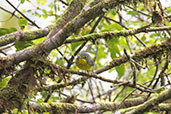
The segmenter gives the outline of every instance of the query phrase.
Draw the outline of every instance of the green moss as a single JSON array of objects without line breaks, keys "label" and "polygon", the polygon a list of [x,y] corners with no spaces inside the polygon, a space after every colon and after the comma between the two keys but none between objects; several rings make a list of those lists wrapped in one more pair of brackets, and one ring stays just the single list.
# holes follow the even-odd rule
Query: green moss
[{"label": "green moss", "polygon": [[76,106],[72,104],[66,103],[42,103],[39,108],[38,111],[39,112],[48,112],[54,114],[72,114],[76,112],[77,110]]}]

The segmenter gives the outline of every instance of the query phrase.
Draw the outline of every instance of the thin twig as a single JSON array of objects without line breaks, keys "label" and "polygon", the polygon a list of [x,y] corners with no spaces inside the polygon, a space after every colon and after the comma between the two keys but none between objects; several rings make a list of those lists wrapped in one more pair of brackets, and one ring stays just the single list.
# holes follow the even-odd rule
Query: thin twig
[{"label": "thin twig", "polygon": [[123,93],[123,92],[126,87],[124,85],[123,87],[117,94],[113,100],[113,102],[118,98],[121,93]]},{"label": "thin twig", "polygon": [[88,84],[89,90],[91,94],[93,101],[93,102],[97,102],[95,100],[93,88],[91,87],[93,87],[92,84],[91,79],[89,79]]},{"label": "thin twig", "polygon": [[[0,6],[0,10],[1,9],[6,12],[16,17],[16,18],[20,19],[22,18],[14,14],[15,12],[16,11],[12,12],[11,12],[4,8]],[[1,22],[2,22],[4,21],[0,21]],[[8,18],[8,20],[9,20],[9,19]],[[6,20],[5,19],[5,21],[6,21]]]},{"label": "thin twig", "polygon": [[69,4],[62,0],[59,0],[60,2],[67,6],[69,5]]},{"label": "thin twig", "polygon": [[[75,52],[71,57],[69,60],[69,64],[67,66],[68,70],[70,67],[73,63],[74,57],[80,52],[83,47],[87,44],[88,40],[84,42]],[[94,32],[95,29],[99,23],[103,16],[100,16],[93,27],[89,33],[90,33],[90,34]]]},{"label": "thin twig", "polygon": [[20,11],[10,2],[8,1],[10,0],[5,0],[9,3],[7,4],[10,4],[11,8],[12,7],[20,14],[31,23],[37,27],[38,28],[40,28],[36,23],[31,20]]},{"label": "thin twig", "polygon": [[68,64],[69,62],[69,61],[64,55],[58,48],[56,48],[57,50],[65,60]]},{"label": "thin twig", "polygon": [[132,8],[132,7],[127,5],[127,7],[139,13],[148,17],[150,17],[152,16],[148,14],[136,9]]},{"label": "thin twig", "polygon": [[[163,75],[163,74],[168,67],[168,57],[167,55],[165,64],[160,73],[157,79],[156,80],[156,81],[153,86],[152,89],[154,89],[157,85],[159,81],[159,80]],[[151,93],[149,93],[148,95],[148,99],[150,97]]]},{"label": "thin twig", "polygon": [[155,70],[154,76],[153,77],[148,86],[149,88],[154,81],[156,77],[158,72],[158,68],[159,66],[155,58],[154,60],[156,69]]},{"label": "thin twig", "polygon": [[133,53],[133,48],[132,50],[130,42],[127,36],[126,38],[125,36],[127,44],[129,49],[131,53],[132,55]]},{"label": "thin twig", "polygon": [[[104,18],[108,19],[120,25],[127,30],[129,30],[129,28],[128,28],[119,22],[114,20],[115,19],[112,19],[108,17],[104,16]],[[132,35],[145,47],[147,47],[143,41],[139,39],[136,35]],[[149,26],[150,25],[146,26],[149,27]]]}]

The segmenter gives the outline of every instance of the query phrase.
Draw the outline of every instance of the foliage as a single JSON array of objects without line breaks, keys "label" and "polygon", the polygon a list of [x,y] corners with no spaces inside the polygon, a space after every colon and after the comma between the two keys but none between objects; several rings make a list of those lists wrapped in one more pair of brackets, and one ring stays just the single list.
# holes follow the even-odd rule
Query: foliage
[{"label": "foliage", "polygon": [[[25,114],[30,112],[31,107],[26,107],[27,103],[54,103],[58,102],[75,104],[80,106],[84,103],[105,102],[105,103],[112,102],[123,102],[129,98],[135,98],[138,96],[149,96],[153,97],[150,92],[155,91],[156,94],[160,94],[170,86],[171,65],[169,63],[171,55],[167,52],[160,53],[153,56],[136,61],[131,58],[135,53],[148,47],[160,43],[166,39],[171,37],[169,31],[156,31],[154,32],[142,32],[138,34],[129,36],[123,36],[113,37],[113,36],[101,38],[94,40],[75,42],[69,43],[65,43],[50,52],[45,52],[48,57],[43,56],[37,52],[37,57],[28,60],[32,61],[32,66],[35,72],[36,86],[34,91],[29,94],[28,98],[25,98],[27,102],[23,102],[23,106],[19,109],[10,110],[13,113],[17,113],[20,111]],[[160,8],[160,2],[158,2],[143,0],[144,3],[139,2],[135,3],[124,4],[110,10],[103,8],[104,13],[101,19],[100,16],[90,21],[70,35],[68,39],[72,40],[76,38],[80,38],[87,35],[94,35],[91,33],[115,32],[125,30],[131,30],[148,25],[150,25],[146,28],[164,26],[170,26],[171,24],[169,15],[171,11],[171,8],[164,5]],[[14,14],[20,17],[18,20],[18,24],[23,31],[34,31],[37,23],[39,27],[43,28],[45,23],[49,24],[49,23],[54,24],[59,19],[62,14],[64,14],[66,9],[73,0],[53,0],[55,1],[41,0],[34,1],[26,0],[21,0],[21,5],[25,5],[32,4],[33,6],[28,9],[23,9],[22,12],[25,15],[30,15],[29,17],[33,22],[30,21],[21,14]],[[79,71],[75,64],[76,59],[80,52],[85,50],[89,52],[95,63],[92,69],[95,74],[100,69],[108,65],[109,69],[105,73],[97,74],[95,75],[102,76],[102,78],[93,77],[94,75],[90,78],[82,80],[77,84],[72,84],[81,77],[85,77],[91,75],[91,71],[80,71],[84,73],[77,74],[73,71]],[[26,41],[19,39],[19,41],[15,41],[14,46],[12,46],[12,50],[1,50],[5,53],[14,53],[19,52],[25,49],[30,49],[46,40],[45,36]],[[2,72],[0,71],[3,75],[0,80],[0,88],[4,88],[7,86],[7,82],[11,79],[23,68],[25,63],[18,63],[10,69],[12,69],[12,73],[10,73],[11,70]],[[163,20],[161,20],[160,24],[152,23],[152,16],[154,9],[160,12]],[[8,28],[4,28],[0,26],[0,36],[4,36],[17,31],[16,27]],[[110,67],[112,61],[119,59],[126,56],[130,59],[125,63],[118,63],[118,66]],[[97,110],[99,113],[104,111],[104,114],[111,113],[113,112],[109,110]],[[116,80],[120,83],[112,83],[109,81],[105,82],[106,79]],[[87,0],[87,5],[93,1],[91,0]],[[128,83],[124,84],[128,81],[132,84],[131,87]],[[155,114],[154,110],[150,113]],[[39,47],[43,50],[44,50],[44,47]],[[70,86],[66,85],[71,82]],[[44,22],[39,24],[39,21]],[[73,70],[68,72],[68,69]],[[165,67],[168,62],[167,68]],[[141,43],[145,43],[145,46]],[[78,51],[80,47],[81,51]]]}]

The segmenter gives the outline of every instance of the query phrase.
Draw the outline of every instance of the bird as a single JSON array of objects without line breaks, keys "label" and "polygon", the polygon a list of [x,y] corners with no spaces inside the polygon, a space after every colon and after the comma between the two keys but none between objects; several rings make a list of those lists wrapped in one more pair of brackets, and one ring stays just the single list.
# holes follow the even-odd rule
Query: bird
[{"label": "bird", "polygon": [[94,62],[89,53],[85,51],[82,51],[80,55],[80,56],[77,57],[76,61],[76,65],[79,69],[88,71],[94,64]]}]

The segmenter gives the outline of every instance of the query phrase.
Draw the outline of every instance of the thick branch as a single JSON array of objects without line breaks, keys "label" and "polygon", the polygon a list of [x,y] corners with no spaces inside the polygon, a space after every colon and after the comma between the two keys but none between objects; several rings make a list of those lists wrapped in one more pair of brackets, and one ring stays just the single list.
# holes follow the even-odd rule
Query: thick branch
[{"label": "thick branch", "polygon": [[75,105],[68,103],[43,103],[39,104],[37,103],[33,103],[32,102],[31,107],[33,107],[35,111],[41,113],[45,112],[49,112],[51,114],[76,114],[77,112],[77,107]]},{"label": "thick branch", "polygon": [[76,105],[67,103],[63,104],[65,103],[49,103],[35,104],[35,103],[32,105],[35,110],[39,112],[56,111],[60,111],[60,109],[63,113],[67,113],[62,111],[66,110],[64,111],[69,111],[73,114],[75,111],[79,113],[91,113],[91,112],[103,110],[104,111],[114,111],[121,108],[125,108],[138,105],[144,102],[145,100],[145,98],[141,97],[142,98],[137,98],[125,100],[123,103],[112,103],[114,102],[106,103],[97,103],[85,105],[78,105],[80,106]]},{"label": "thick branch", "polygon": [[49,91],[53,91],[57,89],[63,88],[69,86],[73,86],[84,83],[87,79],[88,78],[83,77],[78,79],[77,79],[70,82],[61,83],[52,85],[53,86],[45,86],[41,88],[38,88],[38,91],[43,91],[43,90],[47,91],[51,90]]},{"label": "thick branch", "polygon": [[36,39],[41,38],[48,35],[49,31],[51,30],[53,26],[51,25],[48,26],[44,29],[38,29],[36,30],[23,32],[23,35],[19,35],[17,34],[21,31],[16,31],[18,32],[8,34],[1,37],[0,38],[0,46],[4,46],[11,43],[18,41],[28,41]]},{"label": "thick branch", "polygon": [[169,103],[162,103],[157,106],[153,108],[153,110],[158,112],[161,111],[171,111],[171,104]]},{"label": "thick branch", "polygon": [[43,29],[38,29],[36,30],[23,32],[23,35],[20,35],[16,34],[20,31],[13,33],[11,33],[7,35],[5,35],[1,37],[0,38],[0,46],[3,46],[16,41],[26,41],[35,40],[35,39],[47,36],[50,30],[53,29],[53,31],[51,31],[50,35],[48,36],[50,36],[55,33],[60,29],[67,23],[73,19],[73,18],[79,14],[84,5],[86,0],[81,1],[81,2],[80,4],[79,0],[74,0],[70,6],[68,8],[64,14],[57,20],[55,25],[50,25]]},{"label": "thick branch", "polygon": [[92,19],[93,19],[100,15],[104,13],[102,9],[106,8],[106,9],[115,7],[119,4],[123,4],[124,2],[121,0],[107,0],[103,1],[98,3],[98,4],[91,8],[89,7],[83,8],[82,13],[81,12],[78,16],[68,23],[63,27],[55,34],[52,31],[52,35],[54,36],[48,35],[51,37],[49,38],[48,38],[42,43],[33,47],[33,48],[23,50],[9,56],[6,58],[10,58],[10,59],[6,65],[6,67],[12,66],[13,64],[21,62],[25,60],[27,60],[37,56],[41,56],[46,53],[48,53],[53,49],[62,45],[65,40],[74,32]]},{"label": "thick branch", "polygon": [[26,63],[25,67],[21,70],[9,81],[8,85],[0,90],[0,113],[2,113],[6,111],[6,110],[10,110],[16,108],[20,109],[22,106],[25,99],[27,95],[29,95],[30,90],[34,89],[34,85],[36,84],[36,81],[34,77],[34,71],[30,64],[28,63]]},{"label": "thick branch", "polygon": [[[89,104],[81,105],[77,105],[66,103],[44,103],[40,104],[36,103],[33,103],[32,106],[33,107],[35,111],[42,112],[53,112],[57,113],[57,111],[61,111],[62,113],[69,113],[68,111],[70,111],[70,113],[75,113],[73,112],[84,113],[91,113],[97,111],[115,111],[119,109],[127,108],[139,105],[145,102],[146,98],[144,97],[137,97],[139,98],[128,99],[121,103],[107,102],[109,103],[99,103]],[[156,111],[171,111],[170,104],[165,104],[163,103],[156,106],[153,108],[151,108],[151,110]]]},{"label": "thick branch", "polygon": [[[137,62],[142,60],[143,58],[147,58],[163,54],[165,52],[170,52],[171,50],[171,39],[168,39],[164,41],[160,44],[151,46],[144,49],[140,51],[135,52],[135,53],[131,58],[136,61],[137,61]],[[124,56],[120,58],[113,59],[113,61],[111,61],[109,65],[106,66],[95,71],[95,73],[100,73],[108,70],[116,66],[118,66],[124,63],[128,62],[128,58],[125,56]]]},{"label": "thick branch", "polygon": [[162,92],[162,93],[155,97],[154,97],[151,99],[140,105],[133,107],[132,107],[128,109],[123,110],[122,113],[126,114],[125,113],[125,112],[133,114],[141,114],[139,113],[144,114],[142,113],[147,112],[151,109],[156,106],[160,103],[164,102],[166,100],[171,98],[171,89],[168,89]]},{"label": "thick branch", "polygon": [[[95,33],[94,33],[87,35],[83,36],[79,36],[79,37],[66,40],[64,43],[78,42],[83,41],[93,40],[94,41],[98,39],[102,39],[102,38],[107,40],[108,39],[116,37],[125,36],[133,35],[143,32],[151,32],[160,31],[171,30],[171,28],[170,26],[166,26],[164,27],[156,27],[143,29],[143,28],[131,30],[127,30],[112,32]],[[43,37],[47,36],[49,32],[53,27],[55,25],[51,25],[47,26],[47,27],[43,29],[39,29],[31,31],[27,31],[23,32],[24,36],[17,36],[17,32],[8,34],[9,35],[5,35],[1,37],[0,38],[0,46],[2,46],[18,41],[18,40],[23,41],[28,41],[37,39]]]},{"label": "thick branch", "polygon": [[[21,109],[20,108],[22,107],[23,103],[29,94],[30,92],[30,88],[34,89],[35,87],[35,83],[33,82],[36,82],[34,77],[35,73],[35,69],[31,66],[34,66],[29,62],[28,61],[22,70],[17,72],[15,76],[10,80],[7,86],[0,90],[0,113],[1,113],[7,110],[11,110],[15,108]],[[73,0],[73,1],[68,9],[64,14],[58,21],[60,20],[61,21],[63,20],[64,21],[57,25],[55,26],[62,27],[61,23],[63,24],[63,26],[69,21],[73,19],[76,15],[78,15],[83,6],[83,4],[81,4],[86,2],[84,1],[83,3],[83,0],[80,4],[79,0]],[[4,61],[1,57],[0,67],[1,65],[1,67],[5,66]],[[29,50],[28,48],[29,52],[31,52],[30,48]],[[10,63],[12,61],[8,61],[9,64]],[[55,27],[56,32],[58,32]],[[13,61],[17,60],[19,59],[16,59]],[[39,49],[41,49],[40,46]],[[19,53],[22,54],[22,52]],[[20,59],[22,59],[21,57]],[[72,8],[74,9],[71,9]],[[27,64],[28,63],[30,64]]]}]

